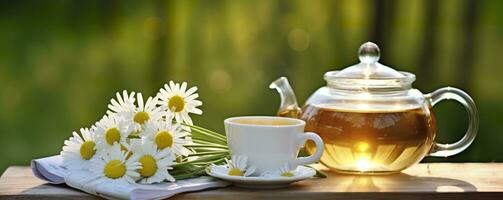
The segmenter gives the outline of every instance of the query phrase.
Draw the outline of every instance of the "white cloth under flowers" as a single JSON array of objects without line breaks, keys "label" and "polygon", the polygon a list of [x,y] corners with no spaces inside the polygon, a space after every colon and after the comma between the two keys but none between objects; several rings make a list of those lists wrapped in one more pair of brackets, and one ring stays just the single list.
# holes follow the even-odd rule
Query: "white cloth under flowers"
[{"label": "white cloth under flowers", "polygon": [[230,183],[206,176],[177,181],[173,183],[167,182],[152,184],[119,184],[93,177],[91,172],[85,169],[77,170],[69,170],[63,167],[62,162],[62,158],[60,155],[32,160],[31,165],[33,174],[37,177],[52,184],[61,184],[65,183],[69,186],[86,192],[98,196],[109,199],[131,199],[135,200],[150,199],[161,199],[168,198],[174,195],[185,192],[196,191],[229,186]]}]

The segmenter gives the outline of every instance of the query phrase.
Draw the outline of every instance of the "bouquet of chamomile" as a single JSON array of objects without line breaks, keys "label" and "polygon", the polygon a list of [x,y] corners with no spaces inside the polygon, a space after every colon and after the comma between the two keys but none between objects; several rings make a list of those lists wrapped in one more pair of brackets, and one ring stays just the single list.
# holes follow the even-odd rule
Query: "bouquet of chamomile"
[{"label": "bouquet of chamomile", "polygon": [[162,87],[156,96],[145,99],[141,93],[130,92],[124,91],[116,94],[116,98],[111,99],[105,116],[89,128],[81,128],[79,133],[74,131],[72,137],[65,141],[61,153],[64,167],[69,170],[89,170],[95,177],[126,184],[135,183],[148,184],[179,180],[199,176],[205,174],[205,168],[212,164],[224,164],[229,156],[225,135],[220,134],[194,125],[189,114],[202,114],[202,110],[197,108],[203,104],[198,98],[197,87],[187,88],[186,81],[180,84],[171,81]]}]

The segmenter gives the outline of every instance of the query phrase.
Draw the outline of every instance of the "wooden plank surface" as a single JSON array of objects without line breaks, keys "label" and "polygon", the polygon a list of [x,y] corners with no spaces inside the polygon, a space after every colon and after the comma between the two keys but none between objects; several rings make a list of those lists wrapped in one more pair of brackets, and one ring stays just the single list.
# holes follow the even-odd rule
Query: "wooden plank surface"
[{"label": "wooden plank surface", "polygon": [[[412,167],[399,174],[367,176],[363,175],[343,175],[326,171],[329,177],[324,179],[312,179],[294,183],[290,188],[267,190],[258,190],[244,189],[233,187],[182,194],[176,196],[171,199],[216,199],[221,200],[238,198],[242,200],[251,199],[312,199],[355,199],[366,198],[389,199],[420,199],[424,198],[437,199],[459,198],[464,199],[503,199],[503,163],[432,163],[428,164],[419,164]],[[0,178],[0,198],[45,199],[61,198],[80,199],[97,198],[79,191],[65,186],[56,186],[48,184],[34,177],[29,167],[9,167]]]}]

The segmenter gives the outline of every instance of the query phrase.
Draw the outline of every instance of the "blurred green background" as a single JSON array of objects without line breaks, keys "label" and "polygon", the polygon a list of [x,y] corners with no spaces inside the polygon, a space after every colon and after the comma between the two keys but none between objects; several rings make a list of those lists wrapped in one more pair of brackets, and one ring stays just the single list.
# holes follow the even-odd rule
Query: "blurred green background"
[{"label": "blurred green background", "polygon": [[[373,41],[381,47],[381,62],[400,70],[414,72],[418,78],[414,85],[426,94],[442,86],[456,86],[466,91],[476,100],[480,113],[480,132],[474,143],[464,152],[452,157],[439,159],[426,158],[424,162],[439,161],[454,162],[463,161],[490,162],[503,160],[503,129],[502,125],[503,103],[503,89],[501,60],[503,49],[503,1],[431,0],[392,1],[350,0],[324,1],[190,1],[1,1],[0,9],[0,172],[10,165],[27,165],[30,159],[58,154],[65,139],[81,127],[89,127],[105,113],[107,104],[116,92],[124,89],[142,92],[146,95],[153,95],[168,80],[183,81],[198,87],[204,115],[192,117],[196,124],[223,132],[223,118],[239,115],[274,115],[279,103],[279,97],[275,91],[268,89],[268,84],[279,76],[288,76],[300,102],[304,102],[314,90],[325,84],[322,78],[324,72],[342,68],[357,62],[357,49],[362,42]],[[456,103],[444,102],[435,107],[439,123],[438,141],[454,142],[464,134],[467,119],[464,109]]]}]

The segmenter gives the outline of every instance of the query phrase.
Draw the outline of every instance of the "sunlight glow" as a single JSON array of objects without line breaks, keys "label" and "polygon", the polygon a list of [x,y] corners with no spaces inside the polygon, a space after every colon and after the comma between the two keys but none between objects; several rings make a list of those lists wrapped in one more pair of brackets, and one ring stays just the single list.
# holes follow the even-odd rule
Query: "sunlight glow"
[{"label": "sunlight glow", "polygon": [[364,157],[363,157],[359,159],[358,159],[356,163],[357,167],[359,171],[367,171],[370,167],[370,162],[368,158]]}]

